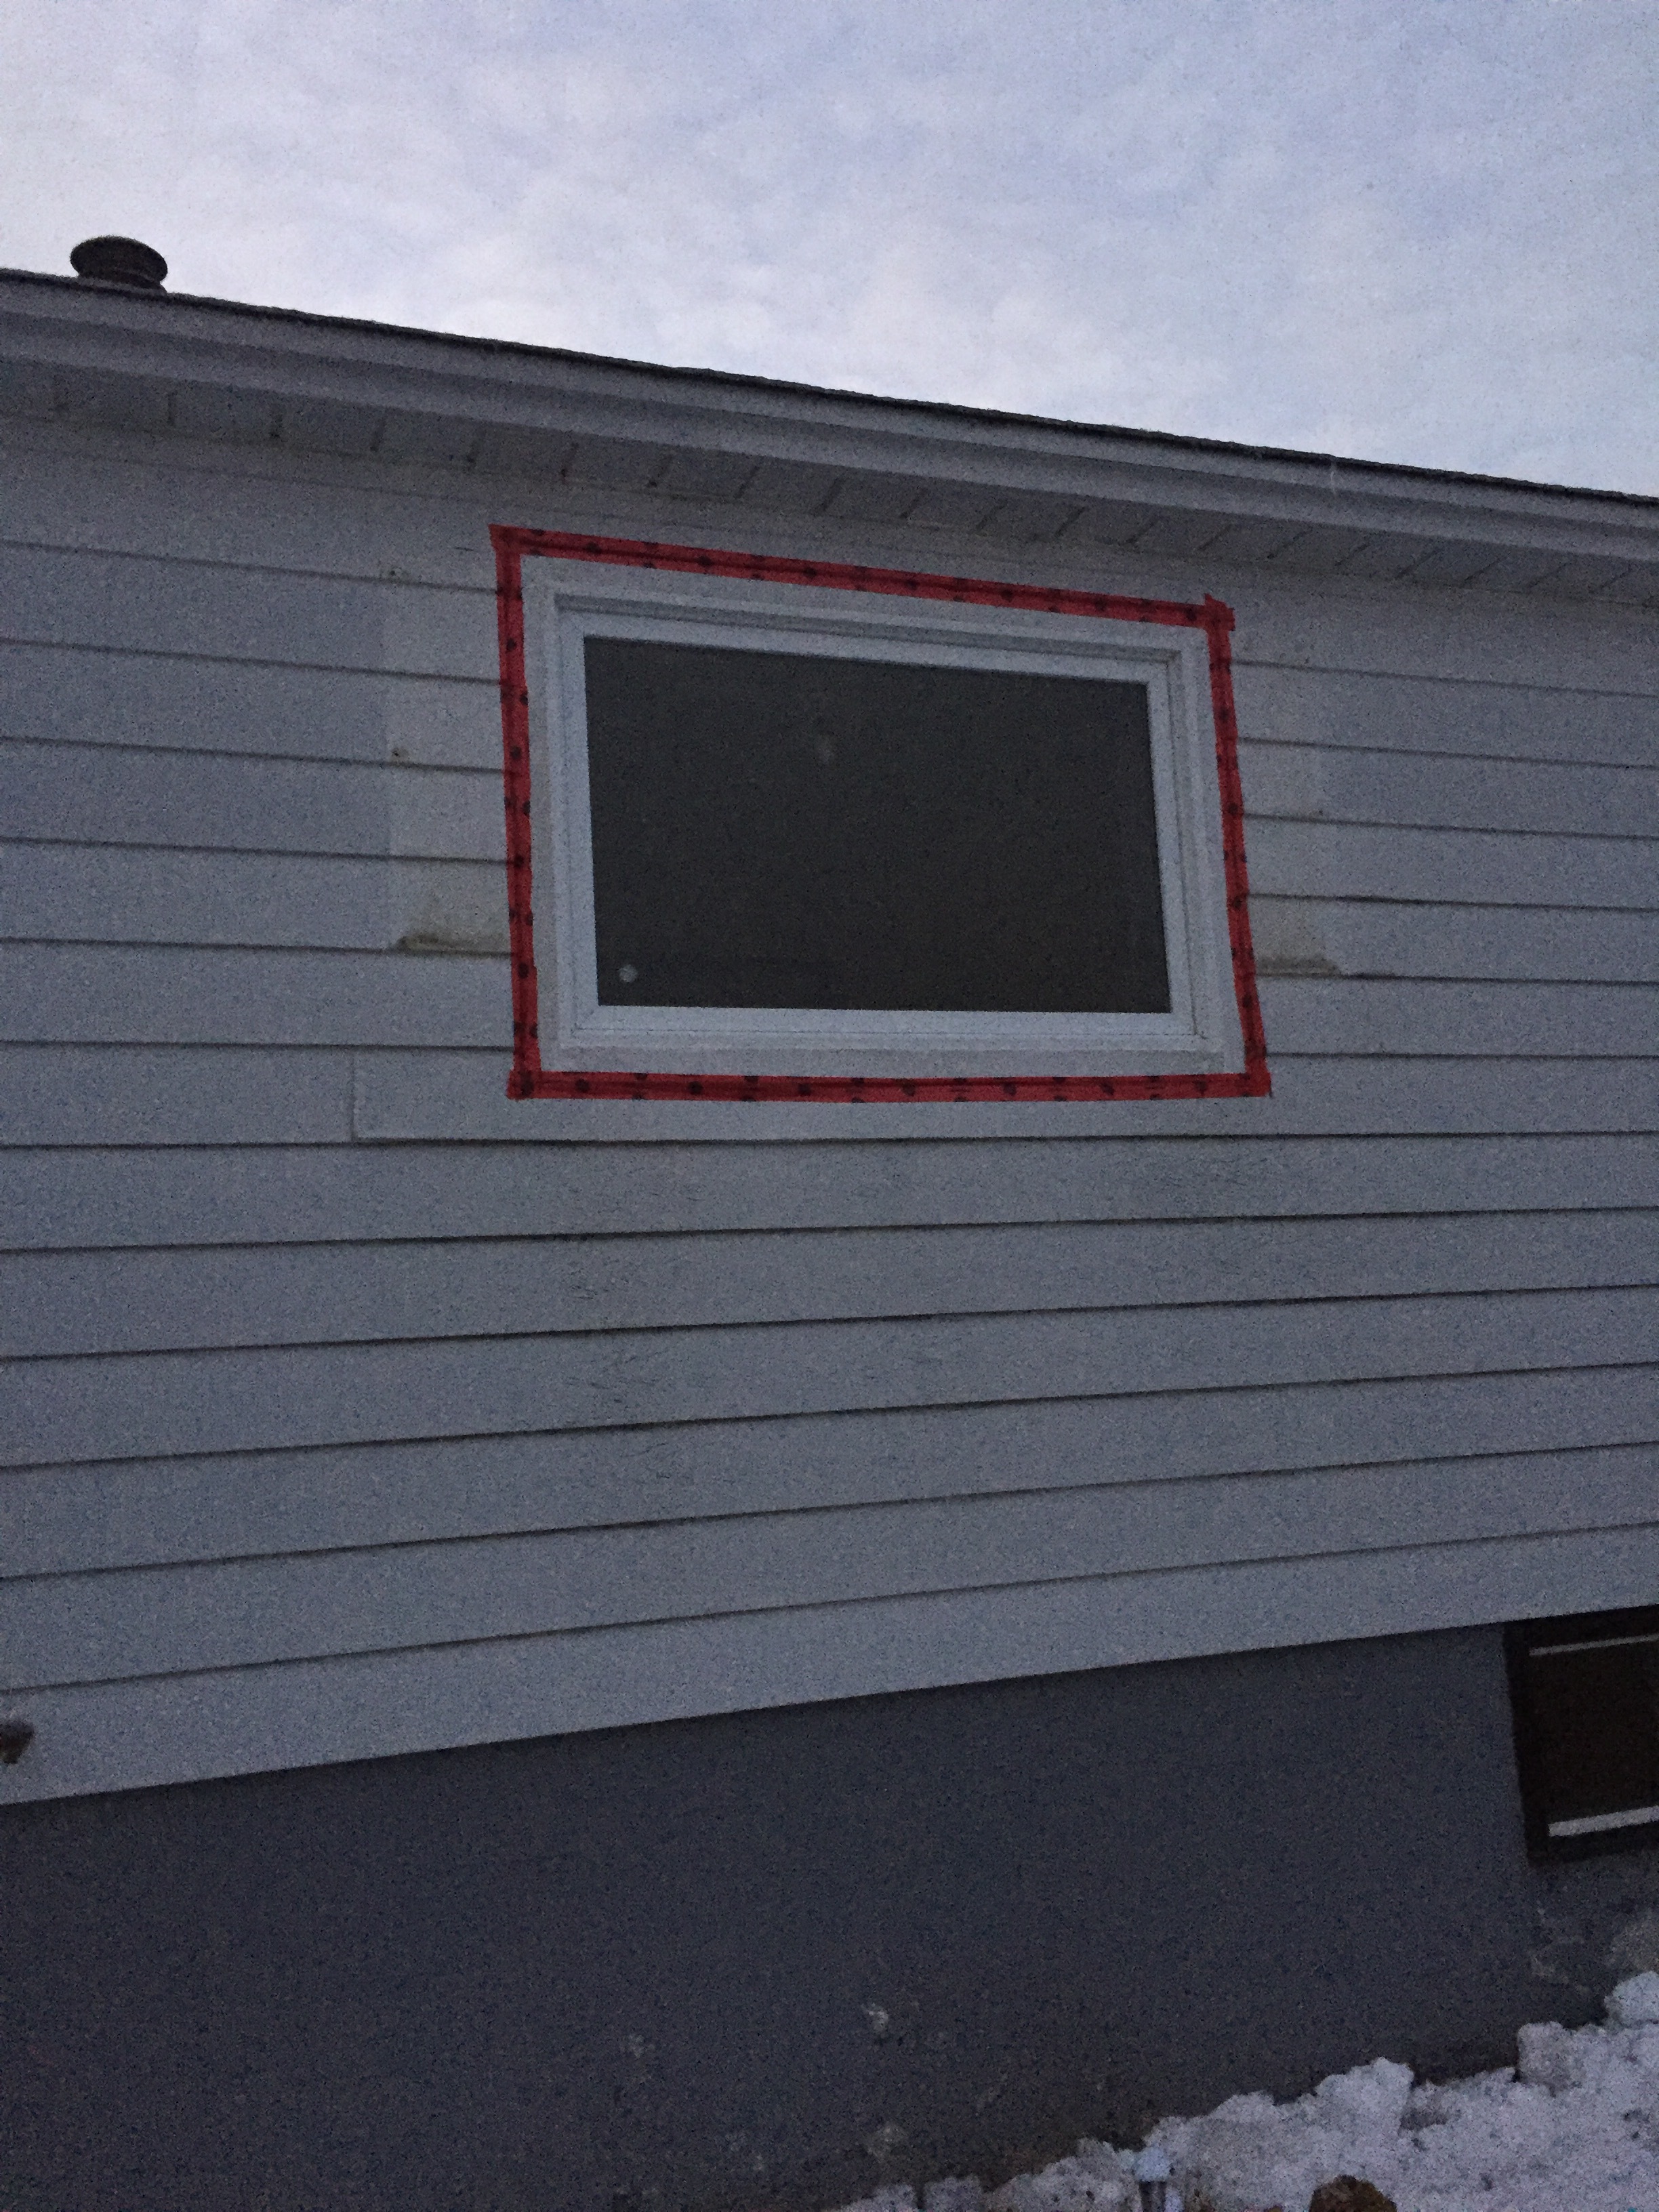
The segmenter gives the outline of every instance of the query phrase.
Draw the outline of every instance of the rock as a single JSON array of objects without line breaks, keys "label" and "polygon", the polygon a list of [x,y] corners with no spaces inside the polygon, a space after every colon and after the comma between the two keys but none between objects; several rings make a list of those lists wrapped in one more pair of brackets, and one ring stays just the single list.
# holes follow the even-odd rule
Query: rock
[{"label": "rock", "polygon": [[1350,2175],[1341,2175],[1321,2185],[1313,2194],[1308,2212],[1398,2212],[1395,2203],[1368,2181]]},{"label": "rock", "polygon": [[1606,2009],[1610,2024],[1622,2028],[1659,2023],[1659,1972],[1650,1971],[1634,1975],[1617,1985],[1607,1997]]}]

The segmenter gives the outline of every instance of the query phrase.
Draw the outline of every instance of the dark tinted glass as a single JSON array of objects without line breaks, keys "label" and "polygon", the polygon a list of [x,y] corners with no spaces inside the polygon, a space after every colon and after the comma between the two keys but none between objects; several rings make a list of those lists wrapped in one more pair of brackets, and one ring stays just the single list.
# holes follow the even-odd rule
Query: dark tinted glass
[{"label": "dark tinted glass", "polygon": [[1168,1011],[1170,1004],[1158,882],[1146,689],[1131,684],[589,638],[586,662],[599,998],[602,1003],[708,1007],[1081,1012]]}]

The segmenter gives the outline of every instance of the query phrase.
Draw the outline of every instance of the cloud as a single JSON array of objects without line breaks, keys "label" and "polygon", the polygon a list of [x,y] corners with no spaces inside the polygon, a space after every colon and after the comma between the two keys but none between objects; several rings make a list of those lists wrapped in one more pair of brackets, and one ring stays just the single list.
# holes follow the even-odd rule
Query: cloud
[{"label": "cloud", "polygon": [[1394,459],[1659,491],[1654,362],[1659,353],[1659,22],[1646,0],[1397,0],[1390,11],[1339,0],[155,0],[147,9],[65,0],[13,15],[0,38],[1,255],[15,265],[62,269],[76,238],[112,228],[148,237],[169,256],[176,289],[889,392]]}]

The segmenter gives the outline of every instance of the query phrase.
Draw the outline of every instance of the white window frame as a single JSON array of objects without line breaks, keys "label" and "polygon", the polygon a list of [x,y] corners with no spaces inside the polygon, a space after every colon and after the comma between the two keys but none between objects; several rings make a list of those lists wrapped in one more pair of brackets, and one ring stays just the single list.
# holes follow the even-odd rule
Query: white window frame
[{"label": "white window frame", "polygon": [[[1247,1064],[1233,976],[1207,641],[1202,629],[1028,610],[914,601],[846,590],[538,557],[526,562],[523,583],[525,653],[538,805],[534,823],[542,1055],[566,1070],[890,1077],[1175,1075],[1241,1073]],[[679,1008],[602,1005],[598,997],[583,647],[589,635],[1139,683],[1147,687],[1164,923],[1172,1004],[1169,1013],[1005,1013]]]}]

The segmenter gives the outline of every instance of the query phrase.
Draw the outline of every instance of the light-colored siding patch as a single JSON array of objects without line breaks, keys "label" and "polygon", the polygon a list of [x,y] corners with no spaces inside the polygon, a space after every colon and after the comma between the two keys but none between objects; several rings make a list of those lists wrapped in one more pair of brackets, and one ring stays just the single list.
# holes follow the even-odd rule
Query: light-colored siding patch
[{"label": "light-colored siding patch", "polygon": [[205,853],[151,847],[117,848],[42,843],[12,848],[0,896],[0,933],[9,938],[66,943],[184,945],[341,951],[432,950],[507,954],[507,931],[501,867],[468,862]]},{"label": "light-colored siding patch", "polygon": [[1547,689],[1540,684],[1504,681],[1500,667],[1489,672],[1492,680],[1437,680],[1397,673],[1291,668],[1245,663],[1235,673],[1239,722],[1246,738],[1279,744],[1591,766],[1621,766],[1653,772],[1659,753],[1659,678],[1650,675],[1643,692]]},{"label": "light-colored siding patch", "polygon": [[493,594],[386,580],[370,581],[264,568],[252,574],[211,562],[18,547],[0,545],[0,603],[7,607],[4,635],[12,642],[193,654],[207,659],[252,660],[303,666],[491,680],[495,678]]},{"label": "light-colored siding patch", "polygon": [[201,659],[190,653],[15,644],[0,644],[0,735],[13,739],[94,746],[112,744],[342,763],[397,761],[489,773],[500,759],[499,697],[496,683]]},{"label": "light-colored siding patch", "polygon": [[246,853],[362,854],[383,864],[389,853],[502,863],[503,842],[499,775],[396,766],[264,759],[124,746],[11,743],[0,747],[0,771],[4,774],[3,835],[20,839]]},{"label": "light-colored siding patch", "polygon": [[1620,836],[1528,836],[1492,831],[1395,828],[1261,818],[1251,825],[1249,847],[1251,888],[1273,895],[1499,905],[1654,910],[1656,848],[1652,842]]},{"label": "light-colored siding patch", "polygon": [[1253,813],[1280,818],[1583,835],[1659,838],[1659,768],[1509,760],[1502,763],[1420,752],[1405,755],[1305,744],[1247,743],[1241,746],[1240,763],[1247,805]]}]

